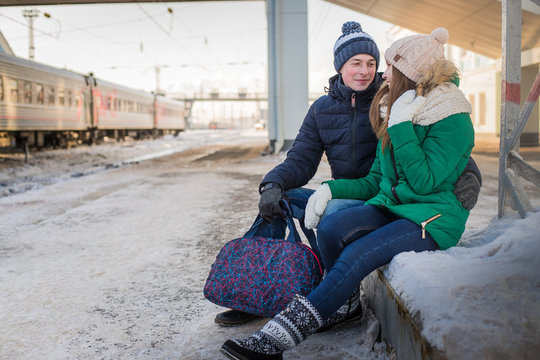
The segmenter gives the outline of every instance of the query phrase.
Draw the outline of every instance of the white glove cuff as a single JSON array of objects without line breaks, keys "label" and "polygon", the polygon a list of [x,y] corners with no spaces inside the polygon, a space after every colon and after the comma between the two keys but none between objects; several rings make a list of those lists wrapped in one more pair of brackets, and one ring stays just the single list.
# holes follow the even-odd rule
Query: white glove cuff
[{"label": "white glove cuff", "polygon": [[321,185],[320,186],[314,194],[315,197],[314,210],[317,215],[321,216],[324,212],[328,203],[332,198],[332,193],[330,187],[325,183]]}]

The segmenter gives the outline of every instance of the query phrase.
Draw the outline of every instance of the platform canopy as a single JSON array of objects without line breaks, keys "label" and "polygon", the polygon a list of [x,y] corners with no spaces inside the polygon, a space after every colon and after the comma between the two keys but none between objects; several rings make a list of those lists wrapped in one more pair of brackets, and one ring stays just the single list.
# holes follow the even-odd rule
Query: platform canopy
[{"label": "platform canopy", "polygon": [[[450,43],[492,58],[501,58],[501,26],[502,13],[500,0],[327,0],[327,1],[420,33],[430,33],[435,27],[446,27],[450,33]],[[540,47],[540,0],[522,0],[522,40],[521,47],[522,51],[534,48]],[[104,3],[118,3],[141,2],[145,1],[113,0],[96,0],[92,1],[76,0],[0,0],[0,6],[44,5]],[[191,0],[180,0],[172,1],[162,0],[159,2],[187,2]]]},{"label": "platform canopy", "polygon": [[[429,33],[437,27],[444,27],[448,29],[450,34],[449,43],[456,45],[461,47],[492,58],[501,58],[502,4],[499,0],[362,0],[327,0],[327,1],[420,33]],[[540,46],[540,0],[522,0],[522,38],[521,47],[522,51],[535,48]]]}]

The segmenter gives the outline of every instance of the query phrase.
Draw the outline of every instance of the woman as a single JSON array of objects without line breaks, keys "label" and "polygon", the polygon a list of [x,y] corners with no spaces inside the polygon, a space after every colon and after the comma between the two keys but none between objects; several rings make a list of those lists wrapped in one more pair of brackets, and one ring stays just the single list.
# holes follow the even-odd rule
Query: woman
[{"label": "woman", "polygon": [[474,142],[474,131],[470,118],[471,106],[456,85],[458,81],[457,68],[444,58],[444,45],[448,39],[448,31],[439,27],[429,35],[413,35],[394,42],[384,55],[388,66],[383,76],[387,85],[381,88],[374,99],[370,113],[372,124],[379,139],[376,159],[368,175],[364,178],[335,180],[323,183],[309,199],[306,209],[306,227],[315,227],[329,200],[337,198],[350,198],[366,200],[365,205],[343,210],[324,218],[318,226],[319,249],[328,275],[306,298],[297,294],[288,307],[249,338],[238,340],[228,340],[222,347],[223,353],[234,359],[282,359],[282,353],[296,345],[315,332],[339,310],[367,274],[390,261],[396,255],[405,251],[443,250],[455,245],[463,233],[469,213],[457,199],[453,192],[455,183],[467,164]]}]

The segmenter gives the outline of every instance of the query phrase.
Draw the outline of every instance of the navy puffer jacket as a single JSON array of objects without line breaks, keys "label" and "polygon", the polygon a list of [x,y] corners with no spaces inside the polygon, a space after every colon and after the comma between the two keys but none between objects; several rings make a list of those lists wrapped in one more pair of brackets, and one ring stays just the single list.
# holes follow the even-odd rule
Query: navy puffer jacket
[{"label": "navy puffer jacket", "polygon": [[[372,129],[369,119],[369,109],[374,96],[383,80],[377,72],[374,80],[365,91],[355,92],[343,83],[341,75],[337,74],[330,79],[329,84],[328,94],[321,97],[312,104],[290,149],[284,162],[274,168],[263,178],[261,185],[270,182],[276,182],[285,190],[305,186],[315,174],[325,151],[331,170],[333,179],[352,179],[365,176],[369,171],[374,160],[378,140]],[[355,100],[355,106],[353,109],[351,99],[354,94]]]}]

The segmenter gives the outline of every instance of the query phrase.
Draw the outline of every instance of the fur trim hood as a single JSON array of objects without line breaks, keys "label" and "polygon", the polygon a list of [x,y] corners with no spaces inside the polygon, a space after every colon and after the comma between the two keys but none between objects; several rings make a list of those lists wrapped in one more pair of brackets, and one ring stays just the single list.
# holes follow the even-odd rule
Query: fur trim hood
[{"label": "fur trim hood", "polygon": [[413,124],[425,126],[435,123],[449,116],[459,113],[472,113],[472,108],[462,91],[458,89],[459,79],[455,65],[450,60],[442,60],[435,63],[424,72],[416,88],[417,94],[426,97],[426,101],[424,105],[412,119]]}]

